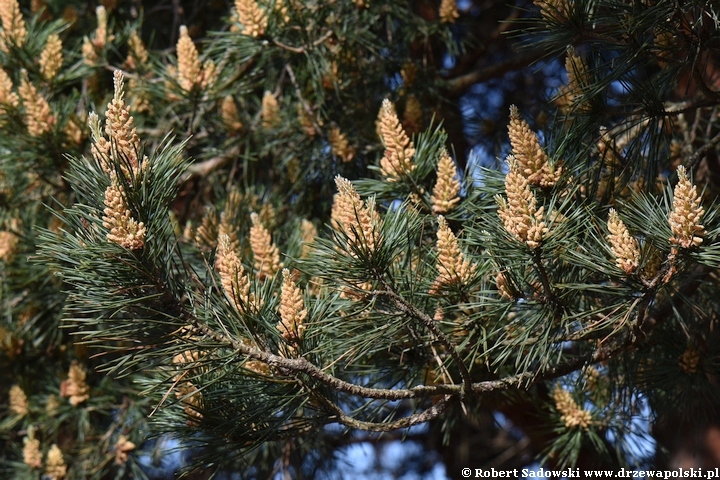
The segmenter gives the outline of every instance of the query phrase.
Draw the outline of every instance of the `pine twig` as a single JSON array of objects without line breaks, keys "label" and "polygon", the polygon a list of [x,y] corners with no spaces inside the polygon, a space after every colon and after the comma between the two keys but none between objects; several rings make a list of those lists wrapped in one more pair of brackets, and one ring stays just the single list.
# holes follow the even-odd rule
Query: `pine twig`
[{"label": "pine twig", "polygon": [[488,66],[448,80],[446,88],[448,95],[455,97],[462,95],[468,88],[475,84],[487,81],[494,78],[498,78],[508,72],[526,67],[530,64],[545,57],[548,53],[545,51],[530,51],[523,53],[514,55],[512,60]]},{"label": "pine twig", "polygon": [[332,403],[328,403],[328,407],[332,408],[339,422],[351,428],[373,432],[386,432],[403,428],[407,428],[416,425],[428,422],[438,417],[448,410],[456,398],[452,396],[446,396],[435,404],[425,410],[391,422],[371,422],[358,420],[346,414],[338,407]]},{"label": "pine twig", "polygon": [[698,149],[688,160],[688,165],[692,168],[696,168],[697,166],[704,157],[705,154],[717,146],[720,142],[720,133],[719,133],[714,137],[707,143]]},{"label": "pine twig", "polygon": [[435,321],[428,315],[418,309],[413,305],[405,300],[402,296],[398,295],[383,278],[380,282],[386,290],[374,293],[389,297],[400,310],[414,318],[421,321],[446,348],[453,359],[457,364],[463,381],[464,391],[470,393],[472,386],[472,379],[470,374],[461,357],[457,352],[457,348],[437,326]]}]

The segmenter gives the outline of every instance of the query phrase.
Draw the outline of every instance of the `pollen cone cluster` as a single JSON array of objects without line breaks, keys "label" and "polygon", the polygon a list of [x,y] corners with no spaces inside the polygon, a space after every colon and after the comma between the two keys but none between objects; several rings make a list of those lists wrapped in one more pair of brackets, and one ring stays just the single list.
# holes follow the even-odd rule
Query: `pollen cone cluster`
[{"label": "pollen cone cluster", "polygon": [[346,135],[337,127],[332,127],[328,135],[328,141],[332,149],[333,154],[345,163],[349,162],[354,158],[355,150],[350,146]]},{"label": "pollen cone cluster", "polygon": [[268,18],[265,12],[258,5],[257,0],[235,0],[235,6],[237,13],[237,18],[243,27],[241,31],[243,34],[255,38],[264,35],[268,24]]},{"label": "pollen cone cluster", "polygon": [[277,98],[269,91],[265,91],[262,100],[261,111],[262,125],[267,128],[271,128],[278,125],[280,121],[280,107]]},{"label": "pollen cone cluster", "polygon": [[139,66],[147,65],[149,58],[148,52],[142,40],[136,31],[133,31],[130,35],[128,39],[129,52],[126,61],[126,65],[132,70],[137,70]]},{"label": "pollen cone cluster", "polygon": [[104,135],[101,129],[99,117],[93,112],[88,115],[88,122],[93,142],[91,149],[93,156],[107,174],[112,177],[116,174],[113,162],[114,157],[119,162],[122,172],[129,178],[131,170],[134,174],[139,174],[140,164],[139,159],[140,141],[133,124],[134,120],[130,113],[130,109],[124,100],[124,75],[118,69],[114,73],[114,97],[107,105]]},{"label": "pollen cone cluster", "polygon": [[374,201],[363,202],[350,181],[338,175],[335,180],[338,191],[333,204],[332,221],[334,228],[343,228],[348,238],[348,248],[352,252],[351,246],[364,247],[369,251],[373,251],[377,242],[376,228],[379,223],[379,218],[374,206]]},{"label": "pollen cone cluster", "polygon": [[252,226],[250,230],[250,243],[253,254],[254,262],[254,266],[258,279],[262,280],[274,276],[282,267],[280,260],[279,250],[272,240],[271,234],[261,222],[257,213],[253,212],[251,215]]},{"label": "pollen cone cluster", "polygon": [[302,104],[298,103],[297,108],[298,117],[298,121],[303,130],[307,136],[312,138],[316,136],[318,133],[313,122],[313,120],[320,125],[323,123],[317,118],[313,118],[305,109]]},{"label": "pollen cone cluster", "polygon": [[191,382],[187,381],[179,384],[176,389],[175,393],[177,398],[181,399],[181,403],[184,411],[187,417],[187,425],[197,425],[204,415],[200,411],[202,407],[202,394]]},{"label": "pollen cone cluster", "polygon": [[139,159],[140,141],[133,123],[133,118],[130,114],[129,108],[125,103],[124,98],[124,78],[122,73],[118,69],[114,73],[114,96],[111,102],[107,104],[105,131],[108,138],[112,139],[111,146],[111,151],[118,156],[122,163],[128,162],[134,171],[139,167]]},{"label": "pollen cone cluster", "polygon": [[84,62],[93,67],[97,62],[99,58],[99,54],[105,49],[107,42],[112,40],[113,36],[108,36],[107,23],[108,25],[107,11],[104,6],[100,5],[96,9],[97,26],[92,38],[85,37],[82,47],[82,54]]},{"label": "pollen cone cluster", "polygon": [[[287,5],[285,5],[285,0],[275,0],[274,5],[274,12],[278,19],[280,19],[283,25],[287,24],[290,20],[289,9]],[[293,8],[297,9],[302,7],[294,0],[291,0]]]},{"label": "pollen cone cluster", "polygon": [[580,95],[587,82],[589,71],[588,67],[584,60],[580,56],[575,53],[574,49],[570,47],[567,53],[565,64],[568,79],[568,83],[560,90],[557,102],[564,113],[568,113],[572,108],[582,111],[587,109],[582,104],[575,105],[577,99]]},{"label": "pollen cone cluster", "polygon": [[125,248],[132,250],[141,249],[144,245],[146,230],[143,222],[137,222],[131,215],[131,213],[124,200],[122,189],[115,179],[113,183],[107,187],[105,194],[105,206],[103,220],[103,226],[110,231],[107,235],[108,241],[115,243]]},{"label": "pollen cone cluster", "polygon": [[91,41],[88,37],[84,37],[84,42],[81,49],[82,53],[83,60],[87,65],[92,66],[96,64],[98,59],[98,55]]},{"label": "pollen cone cluster", "polygon": [[222,101],[220,106],[221,118],[226,129],[229,133],[233,134],[237,133],[242,129],[243,125],[240,119],[238,108],[233,97],[231,96],[225,96]]},{"label": "pollen cone cluster", "polygon": [[568,0],[534,0],[534,4],[540,8],[541,15],[545,20],[550,21],[562,22],[567,18],[568,12]]},{"label": "pollen cone cluster", "polygon": [[281,289],[279,312],[282,320],[276,325],[282,335],[288,342],[297,344],[302,337],[305,328],[304,323],[307,316],[307,309],[305,309],[302,293],[300,289],[294,282],[288,269],[283,269],[283,283]]},{"label": "pollen cone cluster", "polygon": [[103,226],[109,230],[107,240],[132,250],[141,249],[144,245],[146,230],[143,222],[138,222],[134,219],[126,202],[126,196],[113,164],[113,159],[119,162],[121,170],[126,178],[130,177],[130,170],[136,176],[140,171],[139,152],[140,144],[129,108],[124,101],[124,77],[120,71],[114,71],[114,97],[107,107],[105,129],[106,138],[101,131],[99,117],[93,112],[87,117],[93,141],[91,150],[95,159],[110,177],[111,181],[105,192]]},{"label": "pollen cone cluster", "polygon": [[219,238],[224,236],[228,237],[228,249],[236,252],[241,252],[241,247],[237,233],[237,229],[234,223],[234,214],[228,209],[229,205],[226,205],[226,209],[221,213],[219,226],[217,234]]},{"label": "pollen cone cluster", "polygon": [[93,157],[101,166],[104,171],[110,175],[114,173],[111,154],[111,143],[104,136],[101,129],[100,120],[98,116],[95,112],[91,112],[88,116],[88,127],[89,127],[92,140],[91,151]]},{"label": "pollen cone cluster", "polygon": [[28,401],[25,393],[21,387],[17,385],[15,385],[10,388],[9,395],[9,409],[13,414],[21,416],[27,415],[29,411]]},{"label": "pollen cone cluster", "polygon": [[215,64],[211,60],[207,60],[204,64],[201,63],[197,49],[194,43],[190,37],[186,25],[180,26],[180,35],[176,47],[177,58],[178,62],[177,71],[177,80],[182,89],[188,92],[192,91],[195,87],[205,90],[215,80],[216,72]]},{"label": "pollen cone cluster", "polygon": [[13,90],[13,83],[10,77],[4,69],[0,68],[0,114],[6,111],[6,106],[18,107],[19,102],[19,97]]},{"label": "pollen cone cluster", "polygon": [[442,287],[450,285],[465,284],[471,277],[474,271],[474,267],[469,261],[465,259],[459,247],[458,240],[448,225],[443,216],[438,216],[437,246],[438,256],[436,267],[439,273],[430,289],[429,293],[433,295],[439,293]]},{"label": "pollen cone cluster", "polygon": [[659,32],[657,30],[653,42],[655,47],[651,50],[657,57],[657,64],[663,69],[671,58],[673,50],[673,45],[676,41],[675,35],[669,31]]},{"label": "pollen cone cluster", "polygon": [[415,95],[412,94],[407,96],[402,122],[403,127],[411,134],[417,133],[421,131],[423,126],[423,116],[422,105]]},{"label": "pollen cone cluster", "polygon": [[32,469],[39,469],[42,465],[42,453],[40,450],[40,441],[34,437],[34,429],[30,428],[27,435],[23,440],[24,447],[23,448],[23,462]]},{"label": "pollen cone cluster", "polygon": [[23,71],[20,85],[18,92],[25,110],[25,120],[28,129],[28,133],[33,136],[40,136],[49,131],[55,125],[56,120],[52,113],[49,105],[46,99],[40,95],[34,85],[29,82],[26,72]]},{"label": "pollen cone cluster", "polygon": [[0,261],[4,261],[6,262],[11,260],[17,248],[19,240],[17,235],[10,231],[0,231]]},{"label": "pollen cone cluster", "polygon": [[107,26],[108,22],[107,11],[104,6],[101,5],[96,7],[96,16],[98,24],[96,28],[94,39],[92,41],[93,46],[98,50],[101,50],[105,47],[108,40],[108,31]]},{"label": "pollen cone cluster", "polygon": [[45,80],[49,81],[53,79],[60,69],[63,63],[62,44],[60,37],[56,34],[51,34],[48,38],[45,46],[40,56],[39,62],[40,70]]},{"label": "pollen cone cluster", "polygon": [[520,173],[519,168],[512,155],[508,159],[510,170],[506,177],[505,182],[507,200],[498,194],[495,198],[499,206],[498,213],[507,231],[531,248],[538,248],[549,230],[543,220],[543,207],[537,208],[535,198],[530,188],[528,180]]},{"label": "pollen cone cluster", "polygon": [[228,235],[220,235],[218,244],[218,248],[215,261],[215,268],[219,273],[224,292],[235,308],[240,312],[245,311],[252,303],[250,292],[250,283],[236,250],[232,246],[230,239]]},{"label": "pollen cone cluster", "polygon": [[380,164],[382,173],[386,176],[388,181],[397,181],[401,176],[406,175],[414,170],[415,166],[412,160],[415,153],[414,145],[404,130],[398,118],[394,105],[386,98],[382,103],[378,119],[378,128],[383,143],[385,147],[385,152]]},{"label": "pollen cone cluster", "polygon": [[701,359],[700,352],[696,347],[692,346],[688,346],[681,356],[680,355],[679,364],[683,371],[689,374],[697,373],[699,364]]},{"label": "pollen cone cluster", "polygon": [[497,289],[503,299],[512,300],[516,298],[516,295],[513,288],[509,283],[504,273],[499,271],[495,279]]},{"label": "pollen cone cluster", "polygon": [[45,473],[46,477],[50,480],[62,480],[67,473],[67,467],[64,461],[62,452],[56,444],[53,444],[47,454],[46,460]]},{"label": "pollen cone cluster", "polygon": [[614,209],[610,209],[607,225],[610,233],[607,237],[616,260],[616,265],[628,275],[636,271],[639,265],[640,257],[640,252],[637,240],[631,236],[629,231]]},{"label": "pollen cone cluster", "polygon": [[23,47],[27,34],[27,30],[20,9],[18,0],[0,0],[0,20],[3,28],[0,34],[0,50],[7,52],[9,45],[14,45],[18,47]]},{"label": "pollen cone cluster", "polygon": [[456,0],[442,0],[439,9],[439,16],[442,23],[455,23],[456,19],[460,17]]},{"label": "pollen cone cluster", "polygon": [[702,236],[705,232],[704,226],[700,224],[704,211],[703,207],[700,204],[701,200],[697,192],[697,188],[691,183],[683,166],[678,166],[677,171],[679,180],[674,190],[673,205],[673,209],[669,216],[669,223],[673,234],[670,240],[673,244],[685,249],[700,245],[703,241]]},{"label": "pollen cone cluster", "polygon": [[587,81],[588,67],[584,60],[580,56],[576,54],[574,48],[570,47],[567,53],[565,64],[569,82],[570,85],[573,85],[579,88],[583,86]]},{"label": "pollen cone cluster", "polygon": [[60,403],[57,397],[53,393],[47,397],[45,408],[47,415],[53,417],[57,414],[59,406],[60,408]]},{"label": "pollen cone cluster", "polygon": [[[16,252],[19,241],[19,239],[17,235],[11,231],[7,230],[0,230],[0,262],[10,262]],[[0,172],[0,180],[3,178]],[[4,193],[0,188],[0,194]]]},{"label": "pollen cone cluster", "polygon": [[600,385],[600,378],[601,374],[599,370],[593,366],[588,366],[585,370],[583,375],[587,391],[593,393],[597,393]]},{"label": "pollen cone cluster", "polygon": [[518,109],[513,104],[510,108],[510,120],[508,129],[512,152],[520,173],[527,179],[530,184],[545,187],[553,186],[559,179],[561,172],[560,168],[555,168],[549,163],[547,155],[541,146],[537,135],[520,116]]},{"label": "pollen cone cluster", "polygon": [[[183,380],[183,373],[178,373],[174,379],[176,385],[175,394],[179,400],[187,417],[187,425],[197,425],[203,416],[200,410],[202,406],[202,394],[193,383],[187,380]],[[173,364],[180,366],[178,367],[188,368],[187,364],[198,362],[200,356],[198,351],[186,351],[173,356]]]},{"label": "pollen cone cluster", "polygon": [[84,368],[76,362],[73,362],[68,372],[68,378],[61,383],[60,394],[63,397],[69,397],[70,403],[74,406],[78,405],[90,398],[90,389],[86,382],[86,372]]},{"label": "pollen cone cluster", "polygon": [[582,409],[575,401],[570,393],[561,386],[557,385],[552,393],[556,408],[561,415],[561,419],[567,428],[572,428],[579,427],[587,430],[592,424],[592,417],[589,411]]},{"label": "pollen cone cluster", "polygon": [[312,243],[318,235],[317,229],[313,223],[307,219],[303,219],[300,226],[302,243],[301,258],[307,258],[312,250]]},{"label": "pollen cone cluster", "polygon": [[460,201],[459,192],[460,194],[460,185],[457,176],[457,170],[452,159],[445,149],[441,153],[437,169],[437,181],[431,197],[433,212],[437,214],[442,213],[446,213],[453,209]]}]

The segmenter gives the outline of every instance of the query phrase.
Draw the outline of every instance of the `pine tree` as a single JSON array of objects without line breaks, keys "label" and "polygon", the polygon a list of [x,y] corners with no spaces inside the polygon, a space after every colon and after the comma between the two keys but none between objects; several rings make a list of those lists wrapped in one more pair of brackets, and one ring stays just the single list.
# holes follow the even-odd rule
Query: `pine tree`
[{"label": "pine tree", "polygon": [[[461,467],[524,466],[534,457],[547,466],[667,466],[664,454],[638,452],[638,418],[654,422],[658,441],[669,424],[691,429],[717,422],[718,358],[716,319],[720,260],[719,177],[718,11],[709,1],[538,0],[478,16],[475,1],[236,0],[229,10],[206,12],[205,24],[177,10],[172,32],[137,19],[136,6],[112,1],[97,7],[0,0],[0,360],[0,445],[2,478],[153,478],[148,464],[168,453],[165,438],[194,453],[185,470],[195,476],[237,471],[244,477],[312,477],[333,469],[333,458],[353,434],[372,442],[409,435],[425,424],[453,477]],[[516,455],[482,454],[471,460],[451,451],[476,428],[486,437],[499,427],[475,427],[500,412],[527,437]],[[542,80],[530,88],[518,88],[517,82],[542,70]],[[484,119],[461,118],[474,105]]]}]

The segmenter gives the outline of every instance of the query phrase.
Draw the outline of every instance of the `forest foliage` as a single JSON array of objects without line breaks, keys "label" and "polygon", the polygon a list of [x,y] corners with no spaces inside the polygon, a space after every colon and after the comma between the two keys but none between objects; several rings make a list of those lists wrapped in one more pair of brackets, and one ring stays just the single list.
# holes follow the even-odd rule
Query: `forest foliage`
[{"label": "forest foliage", "polygon": [[[713,417],[717,402],[720,224],[718,207],[720,123],[720,23],[716,4],[702,1],[544,0],[507,7],[507,17],[484,39],[474,1],[236,0],[209,25],[174,24],[172,33],[144,21],[142,3],[108,2],[92,10],[84,3],[0,0],[0,399],[0,474],[5,478],[153,478],[148,466],[166,453],[157,438],[172,438],[194,452],[187,473],[242,472],[244,477],[313,476],[327,470],[346,439],[361,432],[409,434],[414,425],[434,424],[452,449],[455,428],[488,412],[502,412],[530,436],[533,457],[547,465],[658,466],[658,456],[637,451],[637,419],[656,422],[677,414],[690,423]],[[468,149],[470,120],[459,98],[487,80],[521,69],[555,68],[563,82],[543,84],[533,104],[511,105],[505,92],[500,116],[486,110],[484,148]],[[528,404],[534,409],[532,423],[521,423]]]}]

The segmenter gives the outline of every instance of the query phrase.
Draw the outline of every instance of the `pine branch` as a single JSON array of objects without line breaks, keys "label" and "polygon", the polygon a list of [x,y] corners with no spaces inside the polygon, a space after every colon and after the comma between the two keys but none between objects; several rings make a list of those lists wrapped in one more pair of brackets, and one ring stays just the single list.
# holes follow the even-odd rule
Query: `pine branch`
[{"label": "pine branch", "polygon": [[218,155],[198,163],[194,163],[188,167],[186,172],[180,179],[180,183],[184,183],[194,177],[206,177],[211,173],[223,167],[238,156],[240,153],[241,149],[240,145],[236,145],[221,155]]},{"label": "pine branch", "polygon": [[501,38],[503,34],[514,25],[515,21],[519,16],[522,10],[517,6],[514,5],[509,15],[499,22],[498,26],[493,30],[491,34],[473,50],[464,56],[458,59],[457,64],[450,72],[450,78],[456,78],[467,73],[474,68],[488,51],[488,47],[493,45],[493,42]]},{"label": "pine branch", "polygon": [[390,284],[382,277],[380,281],[386,291],[373,292],[379,295],[383,295],[389,297],[400,310],[414,318],[421,321],[445,347],[452,358],[456,362],[462,378],[465,392],[470,394],[472,383],[472,379],[470,374],[461,357],[457,352],[457,348],[444,334],[437,326],[435,321],[429,316],[407,301],[400,295],[395,292]]},{"label": "pine branch", "polygon": [[294,53],[301,54],[305,53],[311,48],[317,47],[334,35],[334,31],[329,30],[319,38],[312,42],[309,46],[297,47],[292,46],[284,44],[276,39],[272,40],[273,44],[283,49]]},{"label": "pine branch", "polygon": [[285,67],[286,70],[294,88],[297,96],[300,102],[303,109],[307,115],[314,128],[317,132],[321,132],[322,129],[318,123],[315,115],[311,106],[306,101],[303,96],[291,65],[288,63]]},{"label": "pine branch", "polygon": [[702,92],[710,99],[717,101],[720,101],[720,91],[716,91],[711,89],[707,84],[700,69],[702,65],[698,58],[694,59],[692,73],[693,78]]},{"label": "pine branch", "polygon": [[547,56],[548,52],[544,50],[529,51],[515,54],[511,60],[481,68],[448,80],[446,86],[446,91],[449,96],[454,98],[459,97],[475,84],[485,82],[491,79],[497,78],[509,72],[523,68]]},{"label": "pine branch", "polygon": [[358,420],[347,414],[338,406],[323,397],[320,401],[334,414],[337,421],[351,428],[372,432],[387,432],[420,424],[433,420],[447,411],[458,398],[454,396],[446,396],[429,407],[420,412],[392,421],[386,422],[371,422]]},{"label": "pine branch", "polygon": [[717,146],[720,142],[720,133],[719,133],[705,144],[696,150],[696,152],[688,159],[687,164],[693,169],[697,167],[704,157],[706,153],[707,153]]},{"label": "pine branch", "polygon": [[545,298],[551,303],[556,306],[558,306],[556,297],[551,286],[548,274],[542,261],[542,253],[540,247],[533,250],[533,262],[539,274]]},{"label": "pine branch", "polygon": [[457,385],[419,386],[408,389],[380,389],[364,387],[350,383],[326,373],[321,369],[304,358],[287,358],[272,354],[247,345],[215,331],[208,326],[201,323],[196,319],[192,319],[193,323],[200,332],[221,344],[227,345],[246,357],[257,360],[282,370],[305,374],[339,391],[364,398],[395,400],[428,397],[457,393],[461,392],[461,387]]},{"label": "pine branch", "polygon": [[[363,387],[345,381],[326,373],[303,357],[297,358],[286,358],[258,349],[219,333],[194,318],[187,318],[197,330],[220,344],[228,346],[244,357],[259,361],[282,370],[305,374],[341,392],[365,398],[392,400],[397,400],[448,395],[462,395],[467,388],[463,385],[448,385],[418,386],[407,389],[383,389]],[[585,366],[605,361],[635,345],[632,343],[611,343],[610,345],[599,348],[590,354],[572,359],[540,372],[527,372],[510,376],[497,380],[488,380],[470,384],[469,394],[478,394],[509,390],[521,387],[527,388],[532,384],[542,380],[549,380],[561,377],[578,370]]]}]

